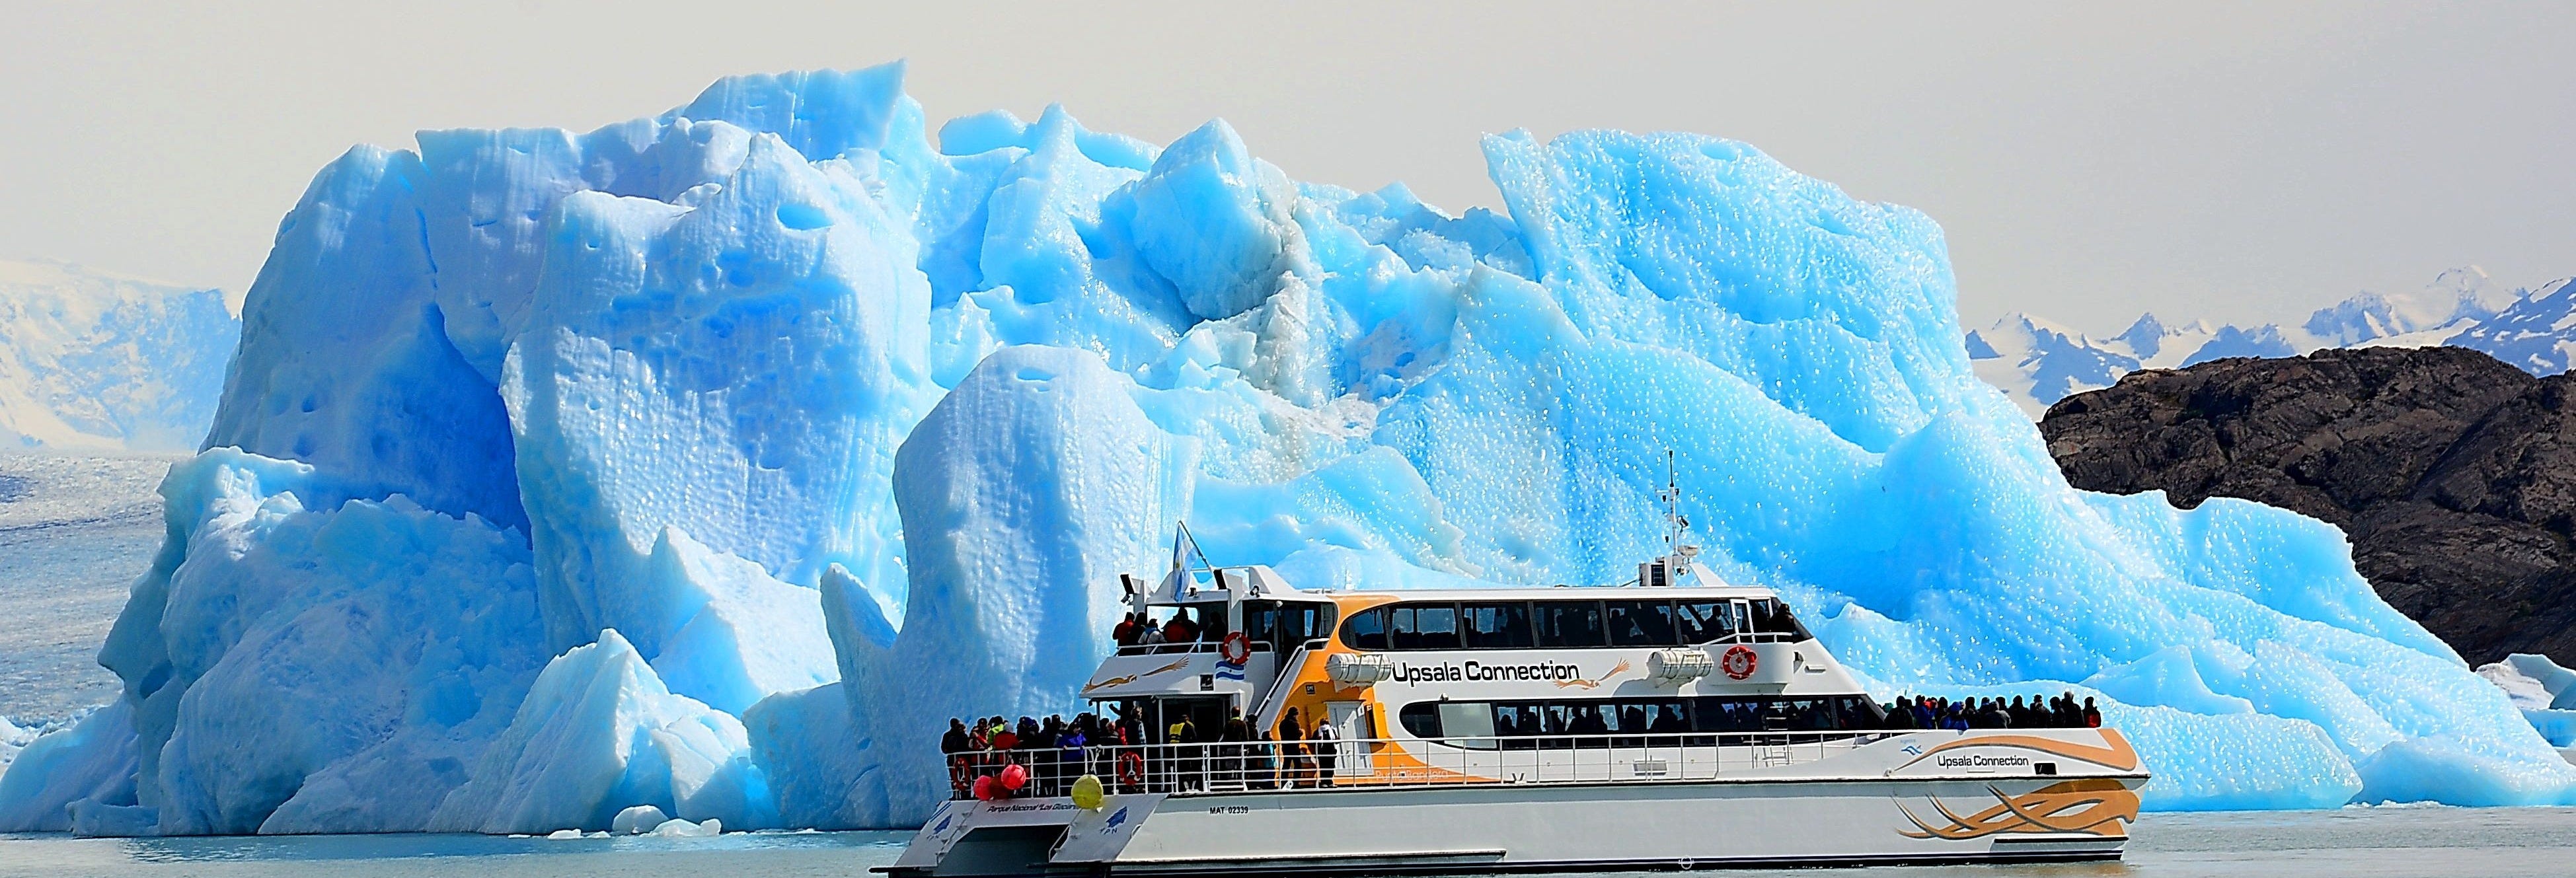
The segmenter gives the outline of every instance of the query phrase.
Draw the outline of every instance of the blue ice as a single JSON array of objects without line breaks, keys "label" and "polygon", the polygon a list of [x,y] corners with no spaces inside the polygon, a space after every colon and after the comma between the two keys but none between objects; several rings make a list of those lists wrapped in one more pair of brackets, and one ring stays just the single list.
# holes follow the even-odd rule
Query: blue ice
[{"label": "blue ice", "polygon": [[1612,582],[1658,549],[1667,450],[1707,562],[1727,578],[1781,588],[1829,645],[1881,694],[2069,691],[2101,700],[2156,772],[2146,800],[2158,808],[2328,807],[2359,800],[2502,804],[2576,801],[2576,768],[2450,649],[2372,595],[2330,525],[2231,499],[2178,511],[2157,494],[2115,498],[2070,489],[2026,418],[1969,372],[1941,230],[1918,211],[1858,201],[1741,143],[1682,133],[1500,134],[1483,144],[1505,210],[1447,214],[1394,185],[1369,194],[1292,180],[1218,120],[1163,146],[1087,129],[1054,106],[1032,121],[993,111],[931,127],[891,66],[722,80],[684,108],[595,130],[424,131],[414,151],[359,147],[323,169],[287,218],[248,302],[242,346],[206,451],[167,480],[169,538],[100,655],[127,684],[122,701],[28,747],[0,782],[0,827],[146,833],[599,829],[636,804],[732,826],[897,826],[922,817],[944,789],[931,741],[951,715],[1069,711],[1118,611],[1115,573],[1158,568],[1177,519],[1223,564],[1269,563],[1309,588]]}]

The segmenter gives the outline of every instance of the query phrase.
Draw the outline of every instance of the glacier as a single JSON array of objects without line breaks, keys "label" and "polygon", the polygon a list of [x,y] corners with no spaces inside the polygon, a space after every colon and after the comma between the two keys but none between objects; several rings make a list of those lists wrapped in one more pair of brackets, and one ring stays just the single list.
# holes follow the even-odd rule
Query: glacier
[{"label": "glacier", "polygon": [[1164,146],[1086,128],[1058,106],[1029,121],[995,110],[931,125],[894,66],[727,78],[673,111],[596,130],[424,131],[411,151],[358,146],[322,170],[286,219],[244,307],[245,329],[203,450],[162,483],[167,539],[99,654],[125,685],[117,703],[29,743],[0,781],[0,828],[99,834],[607,830],[632,808],[733,828],[906,826],[944,795],[934,742],[949,715],[1069,711],[1118,614],[1116,573],[1160,568],[1176,520],[1221,564],[1270,564],[1305,587],[1613,583],[1659,548],[1668,450],[1706,563],[1729,580],[1777,586],[1874,691],[1958,695],[2067,689],[2100,698],[2155,772],[2148,805],[2175,810],[2426,800],[2471,805],[2576,802],[2576,773],[2494,685],[2371,593],[2333,527],[2280,510],[2222,498],[2193,509],[2069,489],[2022,412],[1971,370],[1941,229],[1918,211],[1857,201],[1738,142],[1681,133],[1499,134],[1482,145],[1504,209],[1445,213],[1394,184],[1370,193],[1292,180],[1216,120]]},{"label": "glacier", "polygon": [[243,325],[221,290],[174,285],[61,262],[0,260],[0,448],[60,452],[178,454],[195,450],[212,417]]}]

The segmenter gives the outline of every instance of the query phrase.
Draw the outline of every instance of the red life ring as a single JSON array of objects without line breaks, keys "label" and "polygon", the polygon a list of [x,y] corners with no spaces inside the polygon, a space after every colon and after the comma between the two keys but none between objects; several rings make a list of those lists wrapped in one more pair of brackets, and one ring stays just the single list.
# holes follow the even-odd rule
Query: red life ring
[{"label": "red life ring", "polygon": [[1129,750],[1117,756],[1115,771],[1116,777],[1122,785],[1132,787],[1141,786],[1145,779],[1145,761],[1141,754]]},{"label": "red life ring", "polygon": [[1243,632],[1231,632],[1220,642],[1220,656],[1226,663],[1239,665],[1247,662],[1251,652],[1250,640]]},{"label": "red life ring", "polygon": [[1745,646],[1738,645],[1730,648],[1722,656],[1719,662],[1720,668],[1730,679],[1741,680],[1749,678],[1755,671],[1758,665],[1757,653]]}]

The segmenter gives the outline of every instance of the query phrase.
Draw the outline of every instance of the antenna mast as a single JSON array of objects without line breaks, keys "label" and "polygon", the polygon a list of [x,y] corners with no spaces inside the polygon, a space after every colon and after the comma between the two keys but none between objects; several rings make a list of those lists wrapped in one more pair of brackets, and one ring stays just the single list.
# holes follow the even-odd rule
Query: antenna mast
[{"label": "antenna mast", "polygon": [[1668,531],[1665,537],[1668,556],[1677,554],[1686,557],[1697,554],[1696,547],[1685,541],[1685,533],[1691,524],[1678,509],[1683,491],[1679,488],[1674,453],[1669,448],[1666,453],[1667,461],[1667,485],[1659,493],[1659,497],[1666,505]]},{"label": "antenna mast", "polygon": [[1664,537],[1667,547],[1662,557],[1640,565],[1640,584],[1653,586],[1670,585],[1676,580],[1693,572],[1692,560],[1699,552],[1699,548],[1686,540],[1686,532],[1690,524],[1678,509],[1682,493],[1679,487],[1674,451],[1667,449],[1667,483],[1658,493],[1658,499],[1666,505],[1667,531]]}]

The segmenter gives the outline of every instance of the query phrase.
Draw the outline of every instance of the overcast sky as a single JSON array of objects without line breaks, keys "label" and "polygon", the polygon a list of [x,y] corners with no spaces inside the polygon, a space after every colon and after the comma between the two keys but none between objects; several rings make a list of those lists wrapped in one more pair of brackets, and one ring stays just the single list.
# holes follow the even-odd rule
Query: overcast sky
[{"label": "overcast sky", "polygon": [[1479,134],[1525,127],[1544,137],[1573,128],[1680,129],[1740,139],[1858,196],[1922,208],[1946,229],[1970,326],[2022,309],[2105,333],[2148,308],[2169,317],[2284,321],[2363,289],[2414,289],[2447,267],[2476,263],[2510,286],[2576,274],[2576,4],[2160,3],[2126,11],[2071,4],[1901,10],[1886,4],[1803,8],[1427,5],[1142,7],[1112,14],[939,2],[892,8],[695,1],[594,6],[552,2],[422,4],[388,12],[333,4],[255,6],[9,3],[0,24],[0,257],[42,257],[238,291],[254,277],[278,221],[316,170],[355,142],[407,147],[418,128],[599,125],[677,106],[722,74],[911,61],[908,87],[936,121],[1000,106],[1028,118],[1058,100],[1089,126],[1165,142],[1215,115],[1230,119],[1254,151],[1297,177],[1368,190],[1397,179],[1450,210],[1497,203],[1477,150]]}]

